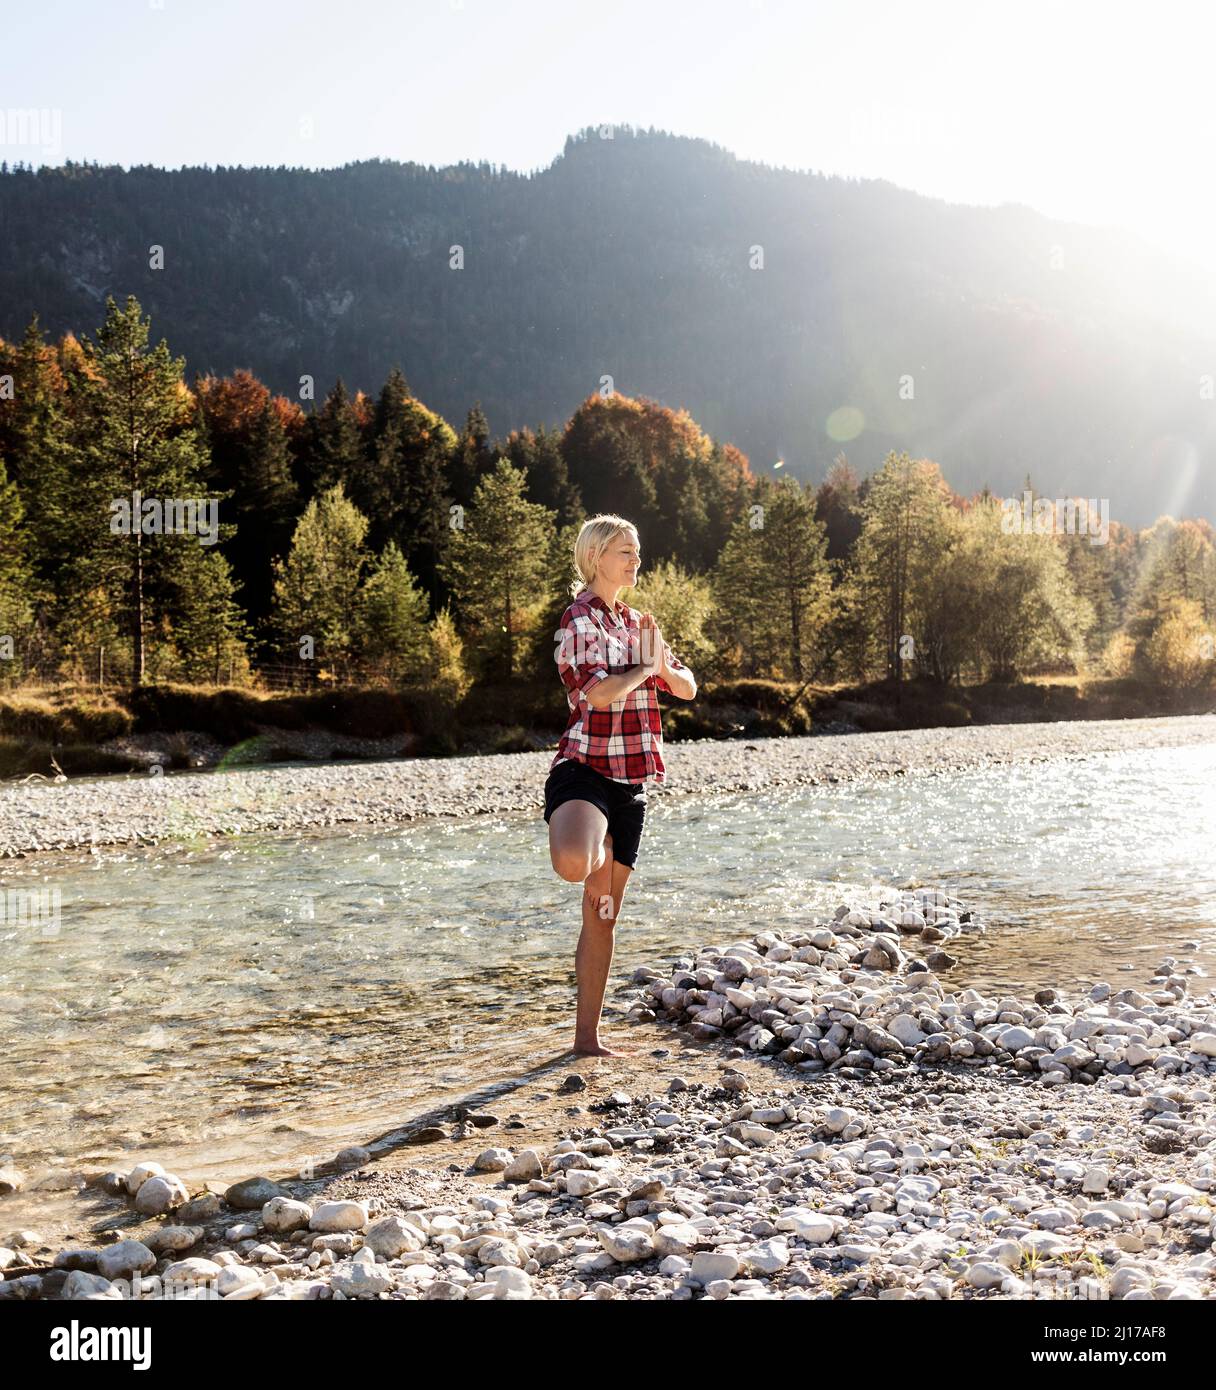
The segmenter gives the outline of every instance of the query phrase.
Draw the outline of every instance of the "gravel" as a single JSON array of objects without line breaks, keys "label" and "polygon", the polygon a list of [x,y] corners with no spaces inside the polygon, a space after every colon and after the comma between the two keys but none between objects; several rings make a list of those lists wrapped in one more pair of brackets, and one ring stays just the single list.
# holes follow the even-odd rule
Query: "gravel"
[{"label": "gravel", "polygon": [[[345,824],[393,824],[425,817],[540,811],[552,751],[445,759],[421,759],[130,776],[37,783],[9,783],[0,788],[0,858],[95,845],[155,844],[163,840],[300,830]],[[688,741],[666,744],[667,783],[653,786],[650,798],[841,782],[859,778],[941,774],[960,769],[1084,756],[1142,748],[1187,746],[1216,740],[1216,721],[1207,715],[1172,718],[1000,725],[793,738]]]}]

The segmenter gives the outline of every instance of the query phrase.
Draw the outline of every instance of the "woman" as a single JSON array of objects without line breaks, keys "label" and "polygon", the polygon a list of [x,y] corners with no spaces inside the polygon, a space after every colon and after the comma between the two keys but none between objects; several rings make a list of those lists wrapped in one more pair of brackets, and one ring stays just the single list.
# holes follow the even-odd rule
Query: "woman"
[{"label": "woman", "polygon": [[599,1042],[599,1022],[614,946],[613,933],[627,882],[636,862],[645,813],[647,780],[665,781],[657,690],[691,700],[696,696],[696,681],[663,639],[653,615],[617,601],[619,591],[636,585],[641,553],[637,529],[622,517],[603,514],[584,522],[574,545],[573,601],[562,615],[556,659],[567,694],[570,716],[545,784],[545,811],[553,868],[565,881],[583,881],[582,927],[575,958],[578,989],[574,1053],[581,1055],[629,1055],[628,1049],[612,1049]]}]

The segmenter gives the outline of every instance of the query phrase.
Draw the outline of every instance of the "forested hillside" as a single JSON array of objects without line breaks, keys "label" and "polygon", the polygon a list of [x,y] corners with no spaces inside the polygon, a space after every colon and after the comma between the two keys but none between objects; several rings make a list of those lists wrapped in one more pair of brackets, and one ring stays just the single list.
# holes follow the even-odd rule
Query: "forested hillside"
[{"label": "forested hillside", "polygon": [[477,399],[494,434],[542,424],[557,430],[607,376],[617,391],[690,413],[713,437],[732,440],[764,472],[780,458],[794,477],[820,482],[842,446],[862,473],[876,469],[891,450],[935,459],[956,491],[1014,491],[1029,471],[1056,495],[1102,496],[1128,525],[1145,526],[1161,513],[1216,515],[1216,289],[1204,278],[1116,232],[1058,223],[1019,206],[971,209],[877,183],[750,164],[705,141],[622,127],[573,135],[550,167],[524,174],[472,163],[442,169],[374,160],[334,170],[80,166],[0,170],[0,335],[17,341],[36,312],[49,335],[86,332],[103,319],[105,296],[134,294],[193,374],[224,376],[246,367],[274,392],[298,401],[304,378],[321,394],[338,378],[370,392],[399,364],[419,398],[444,417],[458,420]]}]

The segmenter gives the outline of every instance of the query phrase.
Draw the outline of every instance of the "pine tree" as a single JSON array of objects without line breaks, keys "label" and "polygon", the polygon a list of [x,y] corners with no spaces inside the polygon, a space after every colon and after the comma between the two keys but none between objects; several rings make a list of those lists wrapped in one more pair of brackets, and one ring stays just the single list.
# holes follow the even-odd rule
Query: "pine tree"
[{"label": "pine tree", "polygon": [[242,608],[235,598],[236,588],[232,568],[224,555],[215,548],[193,547],[185,553],[177,600],[174,606],[173,635],[180,675],[188,681],[218,685],[222,682],[244,683],[250,673],[246,641],[251,631]]},{"label": "pine tree", "polygon": [[404,377],[395,367],[381,391],[374,411],[368,452],[351,485],[351,498],[370,520],[369,545],[381,549],[390,541],[396,544],[428,596],[432,611],[436,611],[444,595],[437,568],[452,517],[449,473],[457,439],[449,424],[411,395]]},{"label": "pine tree", "polygon": [[80,549],[72,568],[69,590],[73,601],[99,589],[113,594],[112,607],[131,638],[131,681],[137,685],[145,680],[148,634],[163,629],[167,596],[179,590],[185,547],[199,545],[197,538],[165,529],[165,518],[156,513],[167,504],[204,501],[206,460],[201,451],[193,421],[193,400],[182,379],[184,359],[173,359],[163,338],[154,350],[148,347],[150,322],[143,319],[136,296],[130,295],[123,310],[108,296],[105,321],[94,344],[86,343],[81,445],[84,466],[76,493],[76,512],[89,550]]},{"label": "pine tree", "polygon": [[269,612],[273,579],[273,559],[286,551],[296,522],[299,493],[292,475],[290,448],[280,415],[268,398],[256,421],[245,457],[242,486],[235,497],[237,532],[229,549],[248,613],[257,622]]},{"label": "pine tree", "polygon": [[4,462],[0,457],[0,682],[12,682],[24,673],[23,653],[34,618],[33,600],[34,590],[32,573],[26,556],[26,536],[22,523],[24,514],[21,499],[16,484],[8,480]]},{"label": "pine tree", "polygon": [[733,638],[741,645],[748,674],[779,675],[801,682],[810,676],[815,652],[821,650],[832,612],[831,572],[826,555],[826,532],[814,514],[814,502],[794,479],[767,482],[759,488],[753,512],[736,523],[714,574],[719,631],[734,629]]},{"label": "pine tree", "polygon": [[308,417],[308,425],[301,464],[304,476],[299,480],[302,498],[310,499],[340,483],[347,489],[364,464],[364,438],[355,406],[348,394],[343,380],[339,377],[320,410]]},{"label": "pine tree", "polygon": [[26,554],[38,581],[41,598],[50,599],[57,574],[69,558],[72,458],[69,421],[64,408],[65,383],[56,363],[54,350],[44,344],[36,314],[14,355],[14,394],[3,452],[7,458],[9,478],[20,488],[25,517]]},{"label": "pine tree", "polygon": [[758,480],[754,501],[748,513],[736,520],[711,575],[715,609],[710,625],[711,638],[726,657],[726,665],[746,676],[772,678],[778,669],[780,645],[778,627],[774,621],[769,579],[766,573],[764,523],[766,507],[776,487],[769,479]]},{"label": "pine tree", "polygon": [[346,670],[357,645],[359,626],[359,595],[367,554],[364,544],[369,522],[353,505],[339,482],[309,503],[298,524],[287,557],[274,563],[274,602],[271,621],[275,632],[291,658],[313,659],[331,669]]},{"label": "pine tree", "polygon": [[390,541],[372,563],[360,593],[360,652],[365,661],[380,664],[395,681],[418,681],[425,678],[430,648],[427,632],[427,597],[409,570],[404,557],[395,542]]},{"label": "pine tree", "polygon": [[944,517],[952,496],[937,465],[927,460],[913,461],[906,453],[888,453],[881,471],[872,478],[862,510],[862,530],[856,545],[857,578],[874,621],[885,659],[887,676],[902,684],[907,653],[906,637],[916,637],[910,630],[918,585],[932,567],[944,529]]},{"label": "pine tree", "polygon": [[845,455],[840,453],[815,494],[816,514],[826,528],[828,540],[828,557],[833,560],[846,560],[861,532],[860,493],[859,482]]},{"label": "pine tree", "polygon": [[458,438],[452,460],[451,487],[454,500],[462,506],[470,506],[479,482],[493,470],[496,456],[489,446],[489,425],[478,401],[468,412],[464,428]]},{"label": "pine tree", "polygon": [[526,477],[501,458],[493,472],[479,482],[464,527],[454,530],[439,568],[452,590],[465,632],[475,635],[485,669],[495,669],[508,681],[517,674],[518,657],[525,651],[546,599],[549,549],[554,520],[553,512],[526,499]]},{"label": "pine tree", "polygon": [[563,527],[582,517],[583,511],[579,491],[570,480],[567,465],[561,451],[560,437],[541,424],[535,432],[527,428],[511,432],[506,441],[505,456],[517,468],[528,474],[530,500],[555,511],[558,527]]}]

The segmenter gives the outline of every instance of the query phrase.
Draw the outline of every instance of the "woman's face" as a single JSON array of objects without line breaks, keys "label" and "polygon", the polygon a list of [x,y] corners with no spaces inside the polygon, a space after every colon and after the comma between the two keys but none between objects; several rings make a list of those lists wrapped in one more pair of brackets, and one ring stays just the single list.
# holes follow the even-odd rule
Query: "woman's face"
[{"label": "woman's face", "polygon": [[636,583],[640,566],[640,545],[636,533],[626,531],[614,538],[605,549],[598,563],[597,574],[609,584],[622,588],[632,588]]}]

